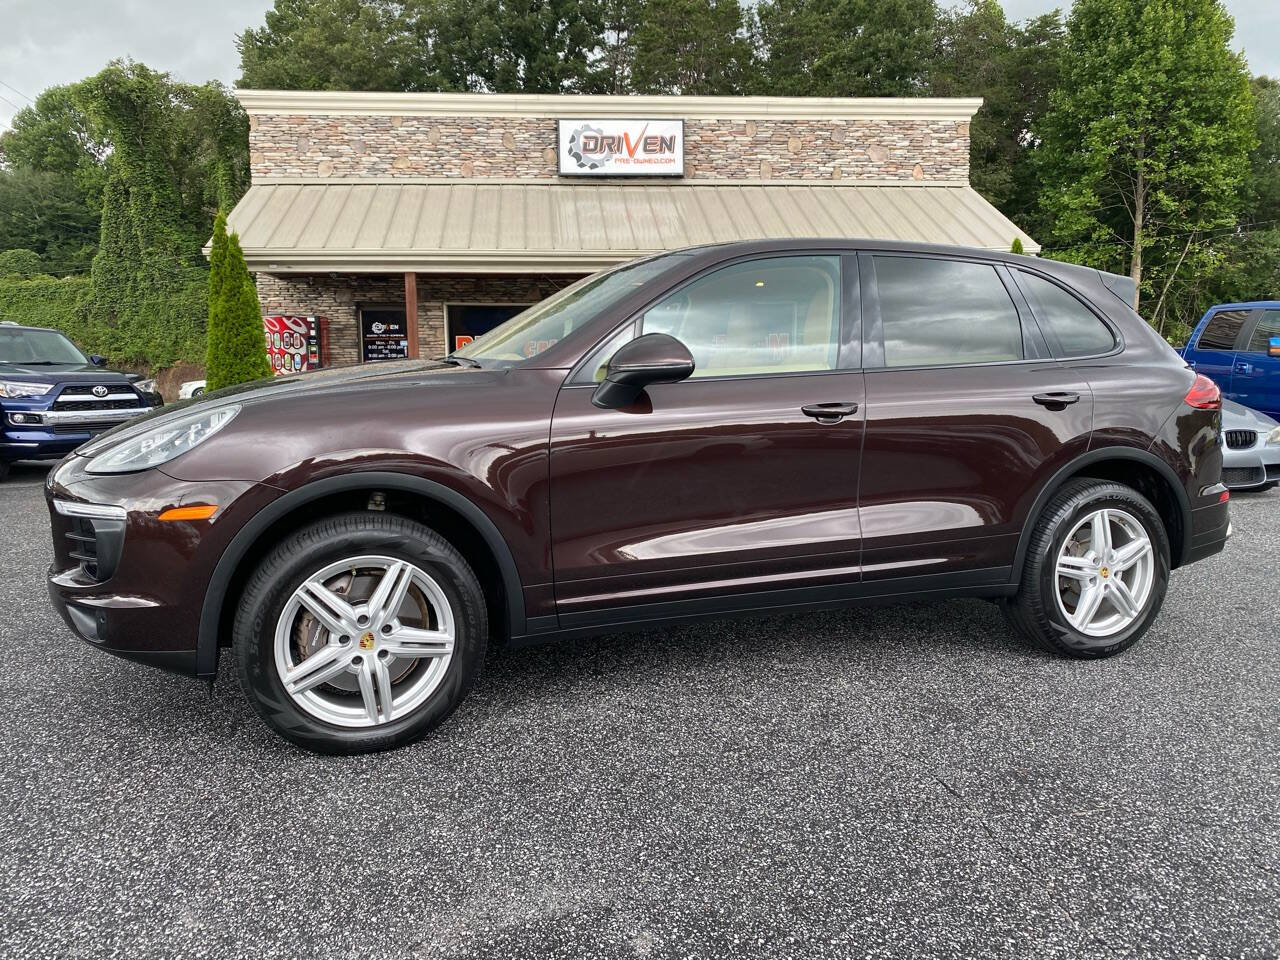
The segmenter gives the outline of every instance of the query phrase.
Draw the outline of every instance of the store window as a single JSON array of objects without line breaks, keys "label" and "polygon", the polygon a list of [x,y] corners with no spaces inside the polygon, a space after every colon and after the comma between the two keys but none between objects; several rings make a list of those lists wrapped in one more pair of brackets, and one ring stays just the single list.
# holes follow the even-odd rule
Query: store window
[{"label": "store window", "polygon": [[464,346],[525,310],[530,304],[446,304],[447,334],[447,350],[451,352]]}]

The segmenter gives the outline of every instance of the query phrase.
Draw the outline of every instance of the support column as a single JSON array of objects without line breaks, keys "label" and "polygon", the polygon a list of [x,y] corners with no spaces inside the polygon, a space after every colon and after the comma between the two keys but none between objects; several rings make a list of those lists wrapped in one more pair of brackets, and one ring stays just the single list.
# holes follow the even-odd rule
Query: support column
[{"label": "support column", "polygon": [[406,332],[408,342],[407,357],[412,358],[418,358],[420,354],[419,345],[418,301],[415,272],[406,272],[404,276],[405,294]]}]

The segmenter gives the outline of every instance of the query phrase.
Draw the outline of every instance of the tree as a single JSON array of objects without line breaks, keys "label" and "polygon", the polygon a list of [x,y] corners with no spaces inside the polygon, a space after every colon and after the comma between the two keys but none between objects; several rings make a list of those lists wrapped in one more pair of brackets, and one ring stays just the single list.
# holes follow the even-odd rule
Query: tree
[{"label": "tree", "polygon": [[82,272],[88,268],[95,250],[100,227],[98,210],[91,206],[72,178],[62,173],[20,167],[12,169],[0,169],[0,250],[23,248],[36,252],[43,264],[43,272],[59,275]]},{"label": "tree", "polygon": [[919,93],[926,81],[937,14],[935,0],[763,0],[756,9],[755,30],[762,60],[757,87],[761,93],[800,96],[905,96]]},{"label": "tree", "polygon": [[997,0],[972,0],[967,7],[947,10],[940,16],[929,78],[930,94],[943,97],[976,96],[984,99],[970,126],[971,158],[970,181],[977,191],[1015,221],[1029,227],[1038,188],[1032,163],[1035,140],[1031,133],[1047,110],[1049,93],[1056,87],[1065,34],[1061,18],[1056,11],[1022,25],[1009,22]]},{"label": "tree", "polygon": [[439,89],[430,67],[430,47],[421,45],[409,5],[386,0],[276,0],[272,9],[266,12],[264,26],[245,30],[236,40],[241,59],[240,87],[267,89],[421,91]]},{"label": "tree", "polygon": [[601,42],[592,64],[588,92],[608,94],[624,94],[633,90],[633,74],[636,51],[636,34],[646,15],[646,0],[600,0]]},{"label": "tree", "polygon": [[215,390],[272,376],[264,344],[261,310],[255,286],[249,273],[237,234],[227,235],[225,215],[220,213],[215,223],[212,262],[209,281],[209,310],[206,367],[207,390]]},{"label": "tree", "polygon": [[751,85],[753,53],[743,12],[736,0],[648,0],[640,25],[635,32],[635,53],[632,76],[634,91],[640,93],[694,95],[722,95],[742,92]]},{"label": "tree", "polygon": [[[76,87],[77,103],[110,143],[98,251],[92,265],[92,321],[119,332],[120,358],[162,366],[203,356],[207,276],[200,250],[216,205],[235,203],[247,182],[247,120],[218,84],[191,87],[135,62],[117,61]],[[236,143],[236,128],[246,137],[243,145]]]},{"label": "tree", "polygon": [[19,247],[34,249],[44,261],[47,272],[61,274],[81,272],[87,268],[95,250],[105,178],[105,159],[110,146],[75,102],[75,84],[47,88],[33,104],[15,113],[11,128],[0,135],[0,249]]},{"label": "tree", "polygon": [[1251,84],[1255,107],[1257,145],[1250,156],[1250,172],[1243,195],[1242,210],[1235,229],[1212,240],[1218,266],[1195,276],[1183,288],[1168,311],[1178,320],[1173,339],[1189,334],[1190,328],[1207,307],[1215,303],[1275,298],[1280,290],[1280,81],[1260,75]]},{"label": "tree", "polygon": [[442,80],[453,88],[506,93],[563,93],[590,90],[594,82],[591,56],[605,42],[601,0],[416,0],[417,34],[432,36],[436,63]]},{"label": "tree", "polygon": [[1211,268],[1218,259],[1210,237],[1234,224],[1254,139],[1252,99],[1243,58],[1229,49],[1233,22],[1217,0],[1078,0],[1070,16],[1061,82],[1042,125],[1044,142],[1039,152],[1044,181],[1043,205],[1061,256],[1129,274],[1139,286],[1134,308],[1145,305],[1146,317],[1162,331],[1166,303],[1176,280]]}]

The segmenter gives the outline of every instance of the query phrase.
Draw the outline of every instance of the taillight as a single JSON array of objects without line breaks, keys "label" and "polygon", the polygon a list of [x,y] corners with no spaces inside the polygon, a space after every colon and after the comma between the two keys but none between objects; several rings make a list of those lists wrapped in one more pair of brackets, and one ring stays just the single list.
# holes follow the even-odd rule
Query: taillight
[{"label": "taillight", "polygon": [[1215,382],[1202,374],[1197,374],[1196,378],[1184,399],[1187,404],[1195,408],[1214,410],[1221,409],[1222,398],[1219,388]]}]

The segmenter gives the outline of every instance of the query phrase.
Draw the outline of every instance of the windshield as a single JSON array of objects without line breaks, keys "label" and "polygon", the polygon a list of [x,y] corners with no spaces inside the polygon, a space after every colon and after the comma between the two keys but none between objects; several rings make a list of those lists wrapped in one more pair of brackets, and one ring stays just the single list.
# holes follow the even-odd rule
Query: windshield
[{"label": "windshield", "polygon": [[522,312],[450,355],[477,361],[486,366],[514,366],[536,356],[579,328],[642,284],[670,267],[674,260],[690,254],[665,254],[628,264],[584,278]]},{"label": "windshield", "polygon": [[84,364],[88,361],[81,352],[63,335],[54,331],[26,329],[6,329],[0,325],[0,363],[25,364]]}]

